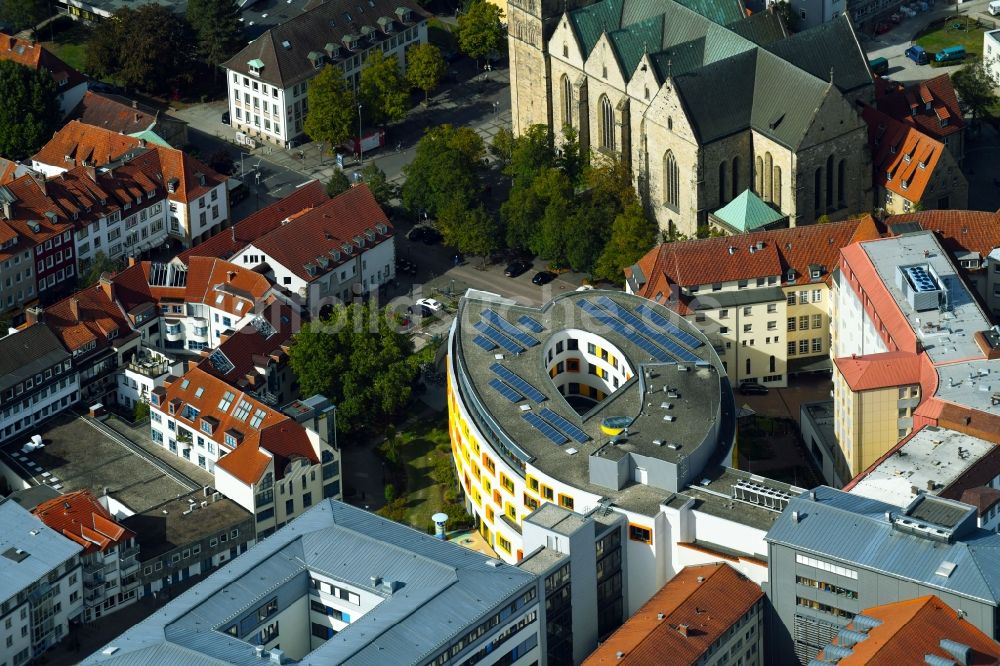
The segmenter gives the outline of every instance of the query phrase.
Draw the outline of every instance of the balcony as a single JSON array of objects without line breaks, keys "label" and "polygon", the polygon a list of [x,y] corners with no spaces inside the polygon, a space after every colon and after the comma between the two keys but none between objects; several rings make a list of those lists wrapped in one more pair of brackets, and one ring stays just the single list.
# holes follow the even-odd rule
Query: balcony
[{"label": "balcony", "polygon": [[151,356],[135,357],[127,366],[127,370],[144,376],[153,379],[161,376],[169,372],[169,362],[164,358]]},{"label": "balcony", "polygon": [[85,589],[103,589],[105,582],[103,576],[98,576],[91,579],[85,578],[83,582]]},{"label": "balcony", "polygon": [[87,605],[95,605],[103,600],[103,585],[101,588],[85,591],[84,595],[84,599]]}]

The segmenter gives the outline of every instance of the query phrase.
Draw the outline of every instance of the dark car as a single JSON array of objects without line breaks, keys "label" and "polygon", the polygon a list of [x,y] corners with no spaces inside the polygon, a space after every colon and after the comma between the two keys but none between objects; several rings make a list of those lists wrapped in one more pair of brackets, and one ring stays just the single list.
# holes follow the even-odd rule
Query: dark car
[{"label": "dark car", "polygon": [[224,111],[221,117],[221,120],[222,124],[226,125],[230,125],[231,120],[230,113],[229,111]]},{"label": "dark car", "polygon": [[744,382],[739,386],[740,393],[744,395],[764,395],[768,394],[769,390],[767,387],[761,384],[753,382]]},{"label": "dark car", "polygon": [[536,285],[544,285],[549,283],[556,277],[555,274],[548,271],[540,271],[535,274],[532,279],[532,283]]},{"label": "dark car", "polygon": [[508,277],[516,277],[526,272],[529,268],[527,264],[521,261],[513,261],[505,267],[504,275]]},{"label": "dark car", "polygon": [[442,233],[431,227],[426,227],[423,232],[421,239],[424,244],[431,245],[436,244],[442,240]]}]

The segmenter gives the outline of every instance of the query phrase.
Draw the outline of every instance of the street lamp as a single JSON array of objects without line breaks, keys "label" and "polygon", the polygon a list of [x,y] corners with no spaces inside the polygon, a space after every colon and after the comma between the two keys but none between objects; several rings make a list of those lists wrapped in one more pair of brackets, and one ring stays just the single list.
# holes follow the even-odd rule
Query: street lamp
[{"label": "street lamp", "polygon": [[362,104],[359,103],[358,106],[359,130],[358,140],[359,156],[359,165],[363,165],[363,155],[362,132],[362,117],[361,113],[362,109]]}]

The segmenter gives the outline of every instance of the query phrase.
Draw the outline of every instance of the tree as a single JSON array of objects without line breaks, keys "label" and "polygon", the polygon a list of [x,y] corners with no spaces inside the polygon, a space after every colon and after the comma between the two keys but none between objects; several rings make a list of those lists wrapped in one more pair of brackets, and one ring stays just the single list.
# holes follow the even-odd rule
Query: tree
[{"label": "tree", "polygon": [[396,187],[389,182],[384,171],[375,164],[371,162],[363,167],[361,171],[362,180],[367,184],[369,189],[380,206],[384,208],[389,206],[392,200],[397,196]]},{"label": "tree", "polygon": [[351,183],[349,177],[339,168],[334,170],[330,178],[326,184],[326,194],[332,198],[346,191],[351,188]]},{"label": "tree", "polygon": [[93,259],[88,266],[86,272],[81,275],[79,281],[79,288],[82,289],[97,284],[102,274],[107,273],[113,274],[122,269],[123,265],[122,260],[112,260],[103,251],[97,251]]},{"label": "tree", "polygon": [[492,215],[481,205],[474,208],[466,208],[462,201],[456,199],[449,203],[438,215],[438,226],[442,231],[446,245],[456,248],[464,254],[486,258],[500,247],[502,235],[499,225]]},{"label": "tree", "polygon": [[480,58],[486,57],[501,50],[506,41],[506,37],[500,18],[502,11],[498,6],[484,0],[475,0],[458,19],[458,40],[461,51],[476,60],[478,70],[478,62]]},{"label": "tree", "polygon": [[345,433],[356,432],[362,428],[392,421],[409,402],[413,386],[419,375],[418,357],[413,355],[411,339],[399,332],[388,311],[373,309],[368,303],[353,303],[346,306],[335,306],[326,317],[305,324],[296,335],[289,352],[289,362],[304,395],[322,394],[338,405],[337,416],[338,428]]},{"label": "tree", "polygon": [[499,163],[502,170],[506,170],[511,161],[516,141],[511,130],[505,127],[501,127],[494,136],[489,148],[489,152]]},{"label": "tree", "polygon": [[34,34],[34,28],[50,14],[48,3],[43,0],[1,0],[0,5],[0,21],[10,24],[16,33],[30,28]]},{"label": "tree", "polygon": [[327,64],[320,73],[308,82],[307,97],[308,109],[303,128],[310,138],[329,146],[340,145],[353,135],[353,131],[356,108],[356,102],[343,77],[341,70]]},{"label": "tree", "polygon": [[219,149],[212,154],[208,159],[208,165],[217,172],[224,175],[231,175],[235,167],[235,163],[231,154],[226,149]]},{"label": "tree", "polygon": [[407,68],[406,77],[411,85],[424,91],[426,104],[429,97],[429,93],[438,86],[446,70],[446,64],[439,48],[431,43],[423,43],[412,46],[407,52]]},{"label": "tree", "polygon": [[998,97],[994,87],[998,84],[980,60],[966,65],[952,75],[951,78],[959,98],[970,110],[974,119],[978,119],[989,115],[990,108],[998,103]]},{"label": "tree", "polygon": [[145,4],[134,10],[126,7],[117,11],[111,20],[102,21],[97,24],[87,48],[86,65],[90,72],[100,77],[113,77],[125,86],[142,89],[154,93],[166,93],[191,80],[191,54],[194,49],[194,36],[186,19],[163,5]]},{"label": "tree", "polygon": [[398,121],[405,117],[409,106],[409,87],[400,70],[398,58],[393,55],[387,56],[380,50],[373,50],[369,55],[361,72],[359,82],[360,97],[373,120],[378,124]]},{"label": "tree", "polygon": [[390,504],[396,499],[397,495],[395,486],[390,483],[384,486],[384,497],[386,502]]},{"label": "tree", "polygon": [[634,263],[656,244],[658,230],[656,225],[647,218],[638,202],[631,204],[615,218],[608,243],[604,247],[595,267],[593,275],[619,284],[623,279],[623,270]]},{"label": "tree", "polygon": [[132,419],[133,423],[138,423],[143,421],[149,417],[149,405],[145,402],[141,401],[137,401],[134,407]]},{"label": "tree", "polygon": [[12,159],[24,159],[33,154],[49,140],[61,121],[61,116],[55,83],[48,71],[42,69],[34,70],[9,60],[0,61],[0,98],[3,102],[0,106],[0,155]]},{"label": "tree", "polygon": [[188,0],[186,12],[186,16],[195,34],[200,58],[213,70],[213,77],[217,77],[219,66],[237,51],[243,42],[243,34],[239,5],[233,0]]},{"label": "tree", "polygon": [[417,144],[414,160],[404,168],[406,179],[402,188],[403,205],[414,214],[423,208],[430,215],[435,215],[454,199],[458,199],[466,209],[479,200],[482,189],[481,177],[482,165],[485,155],[485,145],[481,137],[470,127],[456,127],[446,124],[429,129]]},{"label": "tree", "polygon": [[527,131],[514,139],[510,162],[504,170],[504,174],[512,178],[514,188],[528,186],[542,171],[555,165],[556,155],[552,145],[550,133],[546,125],[537,124],[529,127]]},{"label": "tree", "polygon": [[788,30],[793,32],[797,30],[798,18],[795,14],[788,0],[781,0],[771,4],[771,8],[781,19]]}]

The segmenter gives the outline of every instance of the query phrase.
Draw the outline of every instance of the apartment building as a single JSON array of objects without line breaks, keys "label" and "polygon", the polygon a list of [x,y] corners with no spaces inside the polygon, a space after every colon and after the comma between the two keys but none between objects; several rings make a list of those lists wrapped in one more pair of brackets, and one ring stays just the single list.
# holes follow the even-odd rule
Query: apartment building
[{"label": "apartment building", "polygon": [[279,531],[175,599],[144,622],[134,626],[83,660],[82,664],[130,664],[146,660],[180,659],[191,665],[223,662],[244,665],[300,662],[333,663],[347,656],[362,663],[411,664],[478,663],[483,665],[545,663],[540,641],[545,625],[545,607],[539,596],[539,581],[535,575],[340,502],[324,500]]},{"label": "apartment building", "polygon": [[299,297],[311,313],[319,314],[324,306],[351,302],[355,296],[366,295],[389,283],[395,277],[395,250],[394,231],[388,219],[366,185],[358,185],[328,201],[290,217],[281,226],[249,243],[232,257],[231,262],[252,270],[266,265],[266,273],[275,285]]},{"label": "apartment building", "polygon": [[849,221],[784,229],[765,230],[732,236],[660,244],[626,271],[626,291],[658,302],[685,317],[708,336],[719,355],[732,386],[751,381],[777,387],[787,386],[789,374],[829,371],[830,303],[830,280],[841,248],[855,241],[879,237],[878,230],[870,216]]},{"label": "apartment building", "polygon": [[348,80],[348,86],[357,89],[360,72],[369,54],[377,50],[389,57],[397,58],[401,67],[405,68],[405,52],[410,46],[427,42],[427,14],[420,5],[410,0],[369,0],[356,4],[341,0],[333,0],[315,5],[261,35],[222,65],[227,73],[229,112],[233,128],[247,136],[285,147],[291,147],[303,133],[303,123],[308,112],[307,97],[308,82],[327,65],[334,67]]},{"label": "apartment building", "polygon": [[151,439],[155,444],[215,475],[215,489],[255,515],[257,538],[263,538],[322,499],[340,497],[340,453],[335,440],[334,407],[320,396],[293,402],[278,411],[196,366],[189,369],[183,377],[172,378],[150,394]]},{"label": "apartment building", "polygon": [[45,651],[60,641],[68,634],[70,623],[82,617],[85,603],[81,559],[82,548],[79,543],[62,535],[14,501],[0,501],[0,568],[0,610],[0,660],[14,666],[20,666],[40,657]]},{"label": "apartment building", "polygon": [[31,512],[49,527],[82,547],[80,555],[82,566],[84,608],[82,621],[89,622],[131,605],[138,599],[139,549],[135,533],[119,524],[107,508],[87,489],[61,495],[37,505]]},{"label": "apartment building", "polygon": [[[956,94],[954,86],[949,75],[943,74],[932,78],[906,85],[880,77],[875,80],[875,107],[899,122],[905,123],[917,129],[923,134],[944,144],[954,159],[961,165],[965,155],[965,131],[967,125]],[[988,62],[988,56],[983,62]]]},{"label": "apartment building", "polygon": [[47,326],[32,326],[0,338],[0,430],[0,440],[6,441],[38,425],[49,417],[57,414],[80,400],[80,379],[71,355],[63,348],[57,336]]},{"label": "apartment building", "polygon": [[852,622],[864,622],[862,611],[875,605],[911,600],[934,593],[970,624],[995,640],[1000,629],[997,624],[997,569],[993,562],[1000,535],[977,529],[975,507],[921,493],[902,509],[891,504],[821,486],[792,499],[768,533],[768,594],[776,617],[769,638],[770,663],[785,663],[792,654],[800,664],[808,663]]},{"label": "apartment building", "polygon": [[642,666],[667,660],[673,664],[742,664],[746,666],[764,665],[764,624],[766,604],[761,588],[724,562],[686,567],[657,592],[642,608],[583,661],[584,666]]},{"label": "apartment building", "polygon": [[154,349],[140,346],[117,375],[117,387],[116,402],[124,408],[131,410],[141,403],[146,405],[153,390],[163,385],[170,376],[183,374],[185,363]]}]

